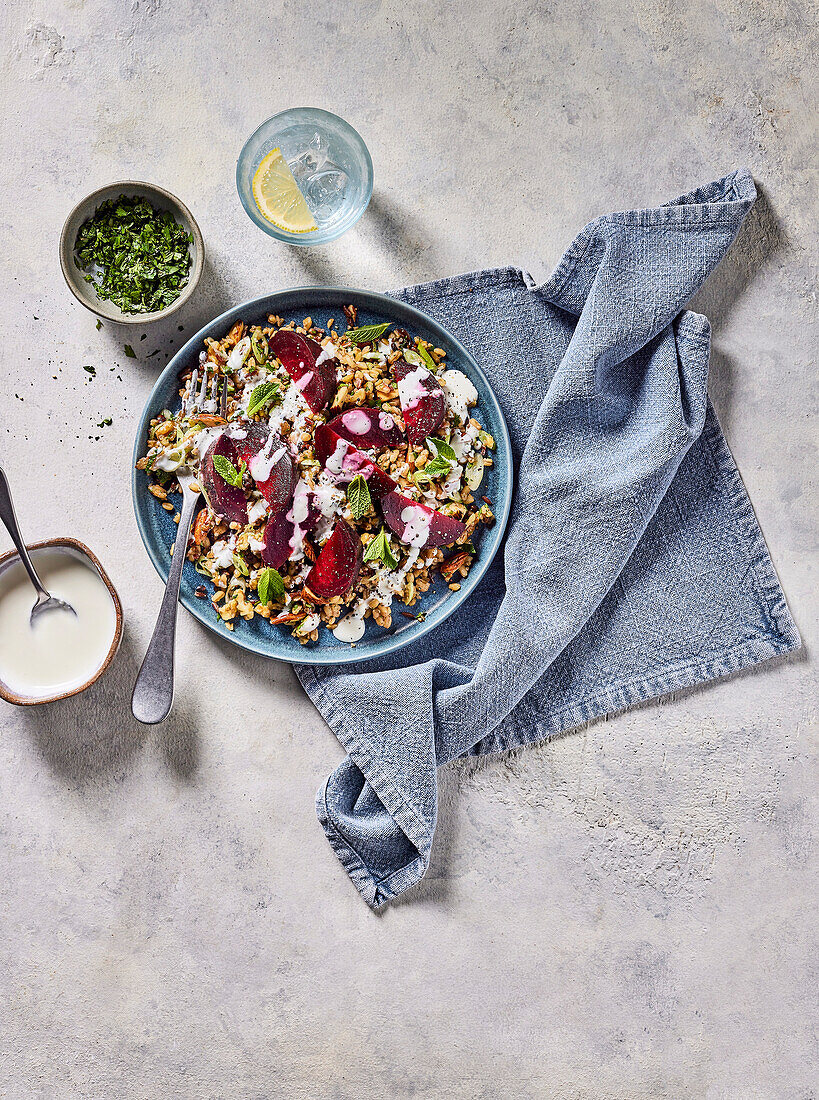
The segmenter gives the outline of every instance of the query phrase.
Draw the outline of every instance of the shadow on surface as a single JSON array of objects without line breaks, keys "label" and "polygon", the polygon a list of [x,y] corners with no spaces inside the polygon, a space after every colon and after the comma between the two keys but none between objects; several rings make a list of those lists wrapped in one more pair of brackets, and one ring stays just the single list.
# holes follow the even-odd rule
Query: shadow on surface
[{"label": "shadow on surface", "polygon": [[734,242],[721,263],[689,304],[689,308],[708,316],[715,335],[724,327],[733,309],[764,269],[790,247],[790,241],[783,224],[772,207],[765,189],[757,182],[757,199]]},{"label": "shadow on surface", "polygon": [[195,700],[177,704],[168,719],[161,725],[152,729],[137,722],[130,712],[130,697],[142,657],[135,652],[126,627],[120,650],[108,672],[93,686],[79,695],[50,705],[30,707],[22,710],[22,721],[42,757],[55,773],[77,786],[97,781],[121,781],[127,776],[150,738],[155,738],[170,771],[182,780],[190,780],[198,768],[199,754]]}]

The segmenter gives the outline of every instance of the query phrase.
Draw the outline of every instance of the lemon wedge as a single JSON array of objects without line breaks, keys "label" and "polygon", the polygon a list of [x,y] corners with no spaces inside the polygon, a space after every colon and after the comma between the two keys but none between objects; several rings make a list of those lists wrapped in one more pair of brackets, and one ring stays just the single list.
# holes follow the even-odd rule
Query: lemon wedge
[{"label": "lemon wedge", "polygon": [[263,158],[253,178],[252,191],[258,209],[266,219],[279,228],[292,233],[304,233],[315,231],[318,227],[289,167],[279,148],[275,148]]}]

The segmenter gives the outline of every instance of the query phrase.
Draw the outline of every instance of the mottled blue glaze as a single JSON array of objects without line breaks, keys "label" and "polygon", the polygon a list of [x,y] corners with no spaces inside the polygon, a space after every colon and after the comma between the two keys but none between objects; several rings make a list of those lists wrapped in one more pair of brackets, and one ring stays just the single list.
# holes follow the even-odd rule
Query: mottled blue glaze
[{"label": "mottled blue glaze", "polygon": [[242,648],[281,661],[326,665],[361,661],[391,653],[430,632],[453,613],[475,589],[500,546],[510,509],[512,490],[511,450],[504,416],[483,371],[465,348],[439,325],[419,310],[381,294],[347,288],[310,287],[298,288],[260,297],[227,311],[206,325],[177,352],[157,381],[143,412],[135,438],[132,492],[137,524],[148,554],[163,582],[167,577],[170,559],[169,550],[177,532],[171,516],[147,490],[148,477],[134,466],[144,452],[149,423],[163,408],[178,408],[178,379],[181,373],[196,364],[205,337],[221,338],[239,318],[249,324],[266,324],[269,313],[300,322],[308,314],[322,328],[329,317],[341,318],[341,306],[351,302],[359,307],[358,324],[371,324],[389,321],[427,339],[447,351],[447,366],[465,371],[479,392],[478,417],[496,441],[495,463],[486,473],[480,491],[491,500],[497,521],[492,528],[481,528],[477,538],[478,558],[458,592],[451,592],[440,578],[411,610],[427,614],[424,623],[402,617],[403,604],[393,603],[393,626],[386,630],[368,620],[364,637],[354,647],[336,640],[330,632],[322,629],[318,643],[303,646],[285,630],[256,617],[250,623],[237,618],[232,632],[218,619],[209,601],[195,597],[196,587],[206,581],[189,562],[184,567],[180,597],[182,604],[205,626]]}]

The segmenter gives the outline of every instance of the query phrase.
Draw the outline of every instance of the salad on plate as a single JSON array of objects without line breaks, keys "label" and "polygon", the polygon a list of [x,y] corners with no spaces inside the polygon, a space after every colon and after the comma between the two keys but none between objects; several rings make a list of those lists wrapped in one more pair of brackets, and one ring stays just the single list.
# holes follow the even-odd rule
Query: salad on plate
[{"label": "salad on plate", "polygon": [[[357,307],[347,305],[343,332],[332,317],[322,330],[308,316],[299,324],[269,315],[267,325],[234,324],[222,340],[206,339],[199,366],[213,379],[209,398],[193,412],[194,368],[181,375],[179,411],[165,410],[151,420],[146,452],[136,465],[148,474],[148,489],[178,523],[176,470],[194,470],[205,502],[194,523],[186,555],[204,579],[195,595],[211,601],[216,616],[232,631],[235,620],[259,617],[288,630],[303,644],[315,643],[326,628],[341,642],[357,643],[370,619],[384,630],[391,626],[395,601],[408,619],[422,617],[410,610],[440,577],[455,592],[475,561],[480,527],[495,522],[489,498],[476,496],[496,444],[474,414],[479,394],[464,372],[447,368],[444,351],[390,323],[357,327]],[[223,382],[228,383],[225,416],[219,413]]]}]

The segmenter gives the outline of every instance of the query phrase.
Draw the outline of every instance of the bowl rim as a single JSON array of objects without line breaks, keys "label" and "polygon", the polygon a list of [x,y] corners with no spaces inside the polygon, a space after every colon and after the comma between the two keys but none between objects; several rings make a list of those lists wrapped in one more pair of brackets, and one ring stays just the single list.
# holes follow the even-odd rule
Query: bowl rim
[{"label": "bowl rim", "polygon": [[[332,243],[354,227],[366,211],[371,200],[374,186],[374,169],[371,155],[368,146],[357,129],[343,117],[320,107],[308,106],[286,108],[268,117],[257,126],[243,143],[236,161],[235,177],[236,189],[243,209],[252,222],[265,233],[281,243],[303,248],[315,247]],[[291,234],[266,221],[253,204],[246,200],[240,185],[240,171],[245,150],[258,133],[275,120],[285,115],[301,111],[306,111],[335,120],[348,129],[359,143],[363,151],[367,170],[367,194],[366,199],[357,215],[349,224],[318,240],[309,233]]]},{"label": "bowl rim", "polygon": [[[115,632],[105,660],[92,676],[82,684],[70,690],[48,696],[35,698],[21,695],[10,688],[0,679],[0,698],[14,705],[21,706],[32,706],[59,701],[79,694],[94,684],[108,668],[117,652],[122,639],[124,618],[120,599],[114,586],[100,561],[87,545],[72,537],[58,536],[25,545],[28,551],[35,551],[51,547],[66,547],[79,553],[89,559],[109,591],[115,610]],[[21,560],[17,550],[13,548],[0,556],[0,572],[11,559]]]},{"label": "bowl rim", "polygon": [[[131,179],[112,182],[95,189],[86,195],[73,206],[64,221],[60,236],[59,247],[60,266],[67,286],[76,299],[89,311],[102,319],[116,324],[129,325],[142,325],[166,318],[174,313],[189,300],[197,286],[204,268],[204,241],[197,222],[187,205],[173,193],[158,185],[145,181]],[[165,199],[169,205],[176,207],[188,221],[193,238],[193,256],[188,282],[176,300],[163,310],[146,313],[113,315],[104,309],[104,300],[100,300],[99,308],[80,295],[75,285],[76,274],[73,264],[74,241],[69,242],[69,228],[81,207],[93,200],[106,201],[109,192],[120,190],[126,192],[133,188],[141,188]]]},{"label": "bowl rim", "polygon": [[[490,556],[477,560],[466,579],[472,582],[460,598],[461,593],[452,593],[440,606],[446,609],[441,615],[413,625],[412,631],[383,635],[376,653],[365,649],[306,648],[297,655],[274,655],[259,648],[253,640],[225,631],[218,623],[198,614],[193,603],[189,607],[181,593],[179,601],[194,618],[209,631],[230,644],[269,660],[291,665],[312,665],[357,664],[382,657],[401,649],[429,633],[454,614],[479,584],[498,553],[503,552],[503,540],[511,512],[514,487],[514,462],[510,436],[502,407],[484,370],[460,340],[431,316],[410,303],[376,291],[346,286],[319,285],[291,287],[247,299],[211,319],[178,349],[157,379],[147,399],[136,428],[131,469],[132,506],[141,540],[150,560],[164,585],[168,579],[168,561],[158,554],[139,504],[141,490],[136,462],[144,452],[147,424],[154,413],[157,397],[170,378],[178,375],[186,357],[199,351],[204,337],[221,328],[227,329],[250,310],[258,310],[261,303],[276,298],[280,308],[295,309],[302,296],[337,296],[337,300],[358,301],[366,309],[374,303],[386,315],[394,309],[406,311],[419,323],[438,333],[456,349],[465,362],[474,367],[486,386],[496,413],[499,435],[496,439],[499,453],[502,448],[508,460],[508,475],[500,497],[493,508],[496,521],[492,528],[497,540]],[[295,303],[281,302],[282,298],[294,298]]]}]

